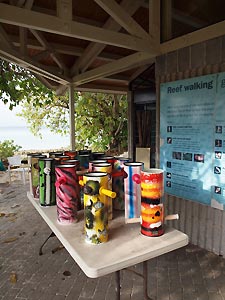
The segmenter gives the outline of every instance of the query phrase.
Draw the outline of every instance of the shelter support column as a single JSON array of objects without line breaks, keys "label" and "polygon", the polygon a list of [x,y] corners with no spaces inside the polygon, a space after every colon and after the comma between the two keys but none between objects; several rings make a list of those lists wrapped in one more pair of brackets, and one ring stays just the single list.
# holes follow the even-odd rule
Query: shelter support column
[{"label": "shelter support column", "polygon": [[127,93],[128,107],[128,157],[135,159],[134,146],[134,112],[133,97],[133,93],[134,92],[130,91]]},{"label": "shelter support column", "polygon": [[71,150],[75,150],[75,109],[74,92],[74,88],[72,84],[70,85],[69,86],[69,116],[70,134],[70,148]]}]

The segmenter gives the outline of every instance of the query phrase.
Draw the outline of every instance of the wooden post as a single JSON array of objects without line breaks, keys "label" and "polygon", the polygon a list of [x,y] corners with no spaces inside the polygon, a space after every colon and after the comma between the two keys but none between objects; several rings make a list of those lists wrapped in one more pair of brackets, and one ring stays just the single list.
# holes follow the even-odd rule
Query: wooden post
[{"label": "wooden post", "polygon": [[69,115],[70,133],[70,148],[71,150],[75,150],[75,115],[74,98],[74,88],[72,84],[70,85],[69,86]]},{"label": "wooden post", "polygon": [[134,146],[134,118],[133,97],[133,93],[134,92],[130,91],[127,93],[128,107],[128,157],[130,157],[133,159],[135,159]]}]

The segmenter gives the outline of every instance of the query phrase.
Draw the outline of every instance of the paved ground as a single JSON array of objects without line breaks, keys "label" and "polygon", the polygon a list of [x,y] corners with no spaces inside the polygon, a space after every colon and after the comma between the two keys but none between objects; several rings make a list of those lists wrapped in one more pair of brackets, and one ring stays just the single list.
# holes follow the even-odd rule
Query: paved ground
[{"label": "paved ground", "polygon": [[[65,300],[83,300],[87,299],[98,300],[115,300],[114,279],[114,274],[95,279],[90,279],[86,277],[70,256],[66,250],[60,247],[60,243],[56,237],[50,239],[44,248],[44,254],[40,257],[38,253],[41,244],[51,232],[48,227],[27,199],[26,192],[30,187],[21,185],[21,181],[13,181],[10,186],[0,181],[0,300]],[[149,273],[148,287],[150,296],[155,300],[220,300],[225,299],[225,259],[192,245],[188,246],[155,259],[148,261]],[[122,271],[121,300],[143,300],[142,279],[132,272]],[[135,266],[135,270],[142,270],[142,264]],[[53,255],[52,250],[57,250]]]}]

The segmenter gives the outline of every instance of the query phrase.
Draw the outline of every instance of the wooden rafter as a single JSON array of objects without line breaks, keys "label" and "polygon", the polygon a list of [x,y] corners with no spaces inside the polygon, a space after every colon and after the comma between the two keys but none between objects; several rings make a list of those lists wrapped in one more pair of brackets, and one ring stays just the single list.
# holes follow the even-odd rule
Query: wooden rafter
[{"label": "wooden rafter", "polygon": [[131,17],[129,13],[121,7],[118,3],[113,0],[94,0],[97,4],[101,6],[106,12],[128,32],[134,36],[136,36],[147,40],[150,39],[149,34]]},{"label": "wooden rafter", "polygon": [[149,33],[153,41],[156,45],[159,45],[160,43],[160,1],[156,0],[149,0]]},{"label": "wooden rafter", "polygon": [[115,87],[109,84],[108,85],[98,84],[94,83],[96,82],[92,82],[76,87],[75,85],[75,90],[81,91],[94,92],[110,93],[113,94],[125,94],[128,92],[128,88],[126,87],[121,87],[115,86]]},{"label": "wooden rafter", "polygon": [[7,47],[15,49],[15,48],[12,42],[6,32],[2,26],[1,24],[0,27],[0,33],[1,43],[4,43]]},{"label": "wooden rafter", "polygon": [[[82,55],[85,50],[82,48],[78,46],[69,45],[65,45],[53,42],[51,42],[51,45],[54,49],[54,51],[63,54],[74,56],[78,56],[78,57],[82,56]],[[118,54],[109,53],[109,52],[102,51],[98,56],[98,60],[99,59],[103,61],[110,61],[121,58],[122,56]],[[28,38],[27,41],[27,48],[29,49],[33,49],[43,51],[41,52],[47,51],[44,46],[40,45],[40,43],[35,39]],[[8,35],[9,38],[12,42],[14,46],[19,47],[20,47],[20,41],[17,36],[12,35]],[[42,54],[39,55],[42,56]]]},{"label": "wooden rafter", "polygon": [[162,20],[162,25],[163,23],[162,30],[162,38],[164,41],[170,39],[171,39],[172,35],[172,0],[163,0]]},{"label": "wooden rafter", "polygon": [[22,56],[26,56],[27,54],[27,28],[20,27],[19,30],[20,46],[20,52]]},{"label": "wooden rafter", "polygon": [[44,85],[50,89],[55,90],[56,88],[56,86],[50,83],[49,80],[46,79],[46,78],[39,74],[34,74],[38,80],[44,84]]},{"label": "wooden rafter", "polygon": [[9,48],[6,44],[0,44],[0,55],[1,55],[6,59],[12,61],[17,64],[24,67],[24,68],[28,68],[33,72],[57,82],[61,84],[66,84],[70,82],[70,79],[66,77],[61,74],[57,74],[51,67],[47,67],[42,65],[37,62],[36,62],[28,57],[21,57],[17,50],[13,50],[10,46]]},{"label": "wooden rafter", "polygon": [[[74,75],[81,72],[82,73],[86,70],[98,55],[103,51],[106,46],[106,44],[101,44],[91,42],[84,51],[83,54],[76,62],[72,67],[71,72],[72,75]],[[127,11],[128,14],[133,15],[135,11],[139,8],[143,0],[139,1],[134,1],[130,2],[130,0],[123,0],[120,5],[123,9]],[[121,26],[111,18],[109,18],[103,26],[103,28],[110,30],[117,31],[121,30]]]},{"label": "wooden rafter", "polygon": [[24,6],[26,9],[31,9],[33,7],[34,1],[35,0],[26,0],[26,2]]},{"label": "wooden rafter", "polygon": [[[83,54],[78,58],[73,66],[72,65],[71,71],[71,75],[74,76],[75,74],[84,73],[90,65],[96,58],[97,56],[101,58],[104,53],[103,51],[106,46],[106,44],[102,44],[91,42],[83,52]],[[143,4],[144,0],[134,1],[130,2],[130,0],[122,0],[121,5],[120,3],[121,8],[127,12],[127,14],[131,15],[131,17],[142,4]],[[110,30],[116,31],[116,32],[120,30],[121,29],[121,25],[119,24],[113,19],[109,17],[105,24],[104,23],[103,28]],[[61,86],[63,87],[59,87],[58,91],[59,93],[63,93],[66,89],[66,87]],[[117,60],[121,58],[119,57],[115,57],[112,59],[116,59]]]},{"label": "wooden rafter", "polygon": [[186,24],[197,29],[199,29],[203,27],[207,26],[207,22],[204,21],[189,15],[190,14],[188,14],[176,9],[173,9],[172,14],[172,18],[175,20],[180,22],[181,23]]},{"label": "wooden rafter", "polygon": [[138,52],[136,53],[131,55],[120,59],[114,62],[106,64],[102,66],[78,75],[73,77],[73,84],[76,86],[95,80],[101,78],[107,77],[114,74],[125,71],[126,70],[131,68],[132,67],[134,68],[142,65],[146,63],[150,63],[154,59],[154,55],[144,52]]},{"label": "wooden rafter", "polygon": [[64,20],[64,22],[72,21],[72,0],[58,0],[56,1],[57,5],[57,16],[63,20]]},{"label": "wooden rafter", "polygon": [[54,49],[48,41],[47,41],[42,33],[32,29],[29,30],[32,32],[32,33],[37,39],[44,48],[48,51],[49,51],[50,55],[52,58],[57,64],[62,71],[63,69],[63,73],[68,75],[69,72],[68,69],[61,58],[60,57],[58,53],[56,53]]},{"label": "wooden rafter", "polygon": [[[71,0],[56,0],[56,5],[45,5],[33,0],[16,0],[0,1],[0,57],[10,60],[36,73],[46,86],[50,79],[50,87],[54,88],[58,87],[58,91],[63,91],[72,82],[76,88],[98,87],[99,82],[109,89],[111,84],[119,90],[126,90],[130,80],[134,78],[151,63],[153,62],[156,56],[166,53],[220,36],[225,35],[225,21],[213,25],[160,44],[160,3],[163,3],[163,17],[166,25],[162,35],[167,39],[171,37],[171,19],[177,20],[183,24],[196,29],[206,25],[200,19],[191,17],[184,11],[175,10],[171,0],[123,0],[119,1],[113,0],[93,0],[109,15],[106,21],[107,16],[103,11],[100,18],[96,18],[100,8],[93,4],[96,9],[96,15],[92,20],[89,13],[84,17],[84,6],[76,14],[76,7]],[[146,9],[149,9],[149,28],[147,28],[147,20],[143,23],[145,31],[136,20],[140,20],[141,12],[145,9],[144,16],[146,16]],[[130,75],[122,77],[121,73],[131,69]],[[120,51],[120,48],[128,49],[132,51]],[[78,39],[86,40],[80,44]],[[125,57],[125,53],[134,53]],[[45,62],[54,66],[43,65]],[[11,24],[15,26],[8,26],[4,24]],[[121,28],[127,30],[126,34]],[[109,46],[117,46],[117,49]],[[29,33],[28,28],[33,34]],[[66,41],[66,44],[60,43]]]},{"label": "wooden rafter", "polygon": [[129,82],[133,81],[135,79],[146,70],[149,66],[149,64],[145,65],[144,65],[138,68],[132,75],[129,79]]},{"label": "wooden rafter", "polygon": [[63,22],[63,20],[57,17],[47,15],[17,7],[11,6],[6,4],[0,3],[0,22],[7,23],[15,25],[33,29],[67,36],[102,43],[134,50],[139,51],[147,51],[158,55],[158,50],[147,40],[142,39],[127,34],[115,32],[101,28],[81,23],[74,21]]},{"label": "wooden rafter", "polygon": [[220,36],[225,35],[225,21],[223,21],[207,27],[182,36],[163,43],[162,43],[160,47],[162,55],[163,54],[174,51],[186,47],[202,42],[206,41],[210,39],[216,38]]}]

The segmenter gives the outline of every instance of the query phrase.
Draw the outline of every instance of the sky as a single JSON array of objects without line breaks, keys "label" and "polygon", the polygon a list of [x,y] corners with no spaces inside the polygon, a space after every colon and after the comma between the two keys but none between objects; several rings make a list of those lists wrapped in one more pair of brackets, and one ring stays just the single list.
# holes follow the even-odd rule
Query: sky
[{"label": "sky", "polygon": [[16,116],[16,113],[18,113],[21,111],[21,107],[16,107],[12,109],[14,110],[9,110],[9,105],[5,104],[1,101],[0,102],[0,127],[17,126],[25,126],[27,125],[25,120],[22,117]]},{"label": "sky", "polygon": [[58,149],[64,147],[68,147],[70,143],[69,136],[64,136],[53,134],[50,130],[46,128],[41,131],[42,135],[41,139],[38,137],[33,135],[28,128],[26,122],[22,117],[16,116],[16,114],[20,112],[22,108],[18,107],[13,108],[13,111],[9,110],[9,106],[0,101],[0,142],[6,140],[13,140],[15,144],[21,146],[23,150],[27,150],[34,149],[38,150],[45,149]]}]

